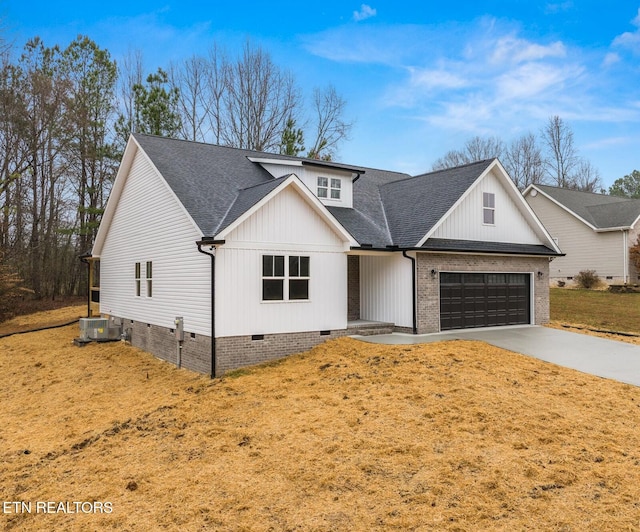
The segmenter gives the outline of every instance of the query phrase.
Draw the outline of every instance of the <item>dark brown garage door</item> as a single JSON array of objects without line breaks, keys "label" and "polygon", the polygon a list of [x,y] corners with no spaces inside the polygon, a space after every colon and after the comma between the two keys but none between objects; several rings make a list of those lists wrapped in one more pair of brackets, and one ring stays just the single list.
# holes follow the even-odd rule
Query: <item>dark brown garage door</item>
[{"label": "dark brown garage door", "polygon": [[441,330],[522,324],[530,324],[530,275],[517,273],[440,273],[440,302]]}]

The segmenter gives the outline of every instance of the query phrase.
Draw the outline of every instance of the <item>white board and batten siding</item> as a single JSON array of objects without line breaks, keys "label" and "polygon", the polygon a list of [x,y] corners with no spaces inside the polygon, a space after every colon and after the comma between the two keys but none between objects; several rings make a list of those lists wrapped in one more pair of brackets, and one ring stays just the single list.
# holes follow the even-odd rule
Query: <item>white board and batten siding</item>
[{"label": "white board and batten siding", "polygon": [[[522,211],[516,204],[498,178],[491,171],[473,188],[461,203],[442,223],[431,236],[435,238],[530,244],[541,244],[541,239],[536,233]],[[483,224],[483,192],[495,194],[495,225]]]},{"label": "white board and batten siding", "polygon": [[[176,316],[184,317],[185,331],[210,335],[210,259],[197,251],[195,242],[201,238],[201,234],[170,189],[140,149],[135,156],[115,212],[100,255],[101,279],[100,312],[173,329]],[[152,261],[152,297],[147,297],[146,284],[146,261]],[[135,262],[141,263],[141,297],[136,296]]]},{"label": "white board and batten siding", "polygon": [[412,262],[398,253],[377,255],[360,255],[360,313],[361,319],[391,323],[401,327],[412,327],[412,310],[413,306],[412,289]]},{"label": "white board and batten siding", "polygon": [[[292,187],[286,187],[255,212],[225,237],[225,244],[218,248],[216,258],[216,337],[344,329],[347,325],[347,260],[344,241],[319,214],[309,207],[305,198]],[[310,256],[309,300],[291,301],[262,301],[262,261],[264,255]]]}]

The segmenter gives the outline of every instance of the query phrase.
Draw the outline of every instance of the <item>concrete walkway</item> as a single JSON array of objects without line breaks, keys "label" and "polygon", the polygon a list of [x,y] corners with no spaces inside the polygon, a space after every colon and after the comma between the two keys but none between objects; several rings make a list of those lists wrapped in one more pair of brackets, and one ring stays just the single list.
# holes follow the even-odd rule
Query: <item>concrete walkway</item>
[{"label": "concrete walkway", "polygon": [[415,335],[398,333],[374,336],[353,336],[363,341],[388,344],[407,344],[424,343],[457,339],[480,340],[501,348],[594,375],[634,385],[640,387],[640,346],[593,336],[537,326],[513,326],[462,330],[422,335]]}]

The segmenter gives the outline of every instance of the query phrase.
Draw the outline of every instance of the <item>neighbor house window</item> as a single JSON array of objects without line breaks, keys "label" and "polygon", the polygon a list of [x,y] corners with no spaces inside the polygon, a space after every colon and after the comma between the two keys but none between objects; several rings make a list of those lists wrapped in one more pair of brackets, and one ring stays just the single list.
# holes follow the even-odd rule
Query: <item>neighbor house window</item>
[{"label": "neighbor house window", "polygon": [[329,182],[328,178],[324,177],[318,177],[317,180],[317,196],[320,198],[327,198],[328,196],[328,190]]},{"label": "neighbor house window", "polygon": [[146,265],[146,275],[147,297],[152,297],[152,262],[147,260]]},{"label": "neighbor house window", "polygon": [[136,262],[135,265],[135,292],[138,297],[141,295],[141,266],[140,262]]},{"label": "neighbor house window", "polygon": [[332,178],[331,181],[331,189],[330,191],[332,200],[333,199],[340,199],[341,189],[341,180],[336,178]]},{"label": "neighbor house window", "polygon": [[262,301],[309,300],[310,257],[306,256],[263,255],[262,264]]},{"label": "neighbor house window", "polygon": [[483,192],[483,224],[494,225],[495,223],[495,194],[491,193]]}]

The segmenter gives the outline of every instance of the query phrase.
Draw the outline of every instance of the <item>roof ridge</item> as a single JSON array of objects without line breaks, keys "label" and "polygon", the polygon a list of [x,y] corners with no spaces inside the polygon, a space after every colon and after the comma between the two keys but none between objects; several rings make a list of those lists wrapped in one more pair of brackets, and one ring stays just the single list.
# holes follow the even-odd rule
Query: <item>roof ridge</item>
[{"label": "roof ridge", "polygon": [[537,183],[532,185],[534,186],[543,187],[566,191],[572,193],[577,193],[585,195],[597,196],[601,197],[605,197],[613,199],[617,199],[621,201],[632,201],[640,198],[631,198],[609,194],[568,188],[545,184]]}]

